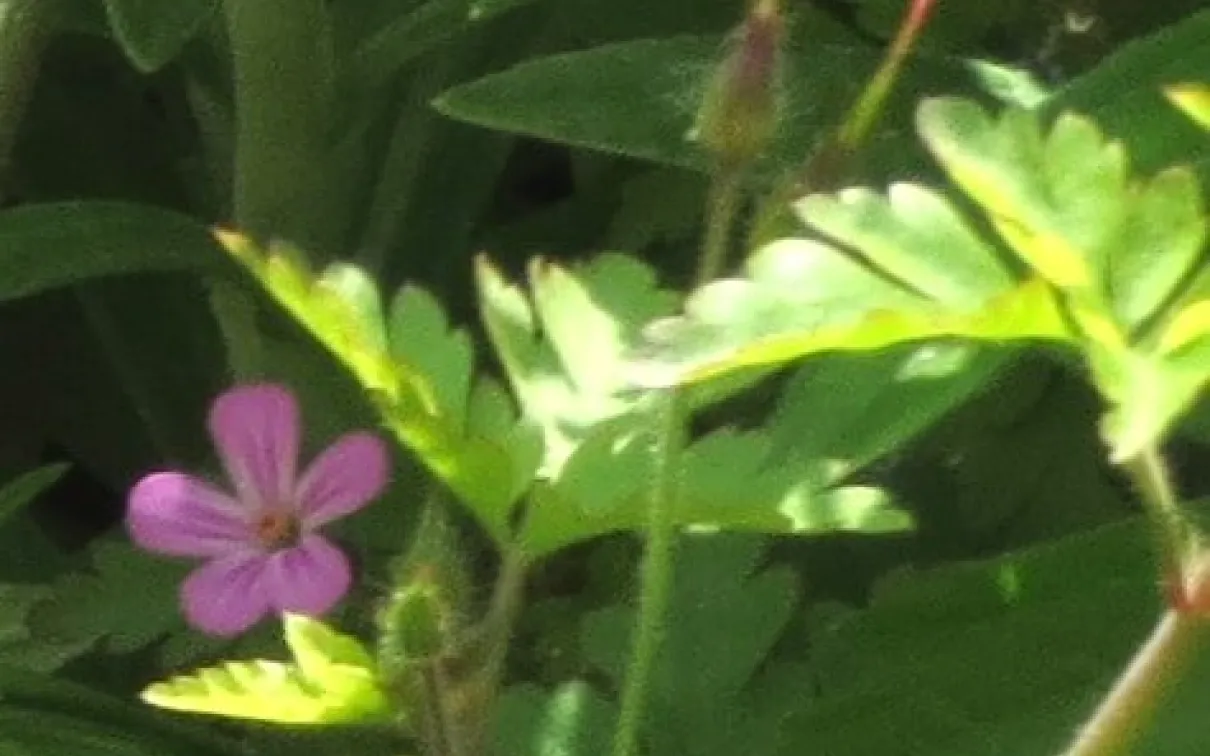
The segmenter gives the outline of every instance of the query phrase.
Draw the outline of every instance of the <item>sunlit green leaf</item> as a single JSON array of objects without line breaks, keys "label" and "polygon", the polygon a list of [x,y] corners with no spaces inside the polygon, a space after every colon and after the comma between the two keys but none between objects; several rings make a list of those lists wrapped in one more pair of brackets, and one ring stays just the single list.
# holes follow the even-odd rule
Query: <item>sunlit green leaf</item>
[{"label": "sunlit green leaf", "polygon": [[796,210],[806,222],[826,235],[854,249],[879,272],[937,303],[963,310],[976,308],[992,296],[1008,289],[1016,279],[993,248],[981,238],[946,198],[920,185],[904,183],[892,185],[885,196],[860,188],[847,189],[834,195],[812,195],[797,203]]},{"label": "sunlit green leaf", "polygon": [[472,368],[465,335],[452,332],[434,300],[406,290],[393,303],[389,328],[383,322],[375,282],[346,265],[335,267],[317,279],[303,267],[298,251],[278,245],[263,253],[242,237],[224,233],[220,237],[229,252],[249,270],[288,313],[296,319],[349,370],[375,402],[387,427],[459,496],[488,531],[499,540],[506,540],[510,510],[530,481],[539,455],[534,430],[520,422],[500,394],[488,385],[475,387],[469,400],[466,395]]},{"label": "sunlit green leaf", "polygon": [[378,686],[371,658],[362,646],[352,638],[334,632],[317,621],[296,615],[286,615],[285,622],[287,642],[295,656],[293,665],[270,661],[230,662],[151,685],[142,694],[144,701],[163,708],[235,718],[303,725],[313,725],[384,720],[391,716],[390,707]]},{"label": "sunlit green leaf", "polygon": [[990,297],[979,310],[962,312],[941,305],[893,283],[830,246],[806,240],[783,240],[766,246],[748,261],[746,279],[726,279],[708,285],[692,294],[681,317],[654,322],[645,332],[645,342],[635,354],[630,375],[638,384],[655,386],[697,381],[746,367],[788,362],[813,353],[840,350],[871,350],[899,343],[943,337],[957,337],[993,341],[1070,338],[1051,291],[1037,282],[1023,284]]},{"label": "sunlit green leaf", "polygon": [[970,102],[940,99],[926,102],[919,111],[920,134],[953,180],[980,204],[1003,239],[1039,274],[1092,309],[1109,308],[1126,334],[1147,320],[1170,297],[1198,256],[1206,234],[1199,189],[1190,170],[1169,169],[1144,184],[1128,177],[1126,156],[1120,143],[1107,141],[1089,120],[1065,113],[1044,133],[1033,114],[1009,109],[997,121]]},{"label": "sunlit green leaf", "polygon": [[1053,113],[1072,110],[1092,117],[1106,133],[1126,144],[1132,165],[1142,172],[1154,172],[1178,163],[1194,166],[1203,182],[1210,180],[1210,143],[1204,131],[1165,99],[1164,90],[1173,84],[1210,86],[1210,76],[1204,63],[1210,47],[1210,10],[1201,10],[1187,16],[1178,23],[1122,45],[1100,63],[1066,84],[1046,105],[1044,110]]},{"label": "sunlit green leaf", "polygon": [[[847,467],[816,456],[784,459],[765,433],[724,430],[707,435],[689,446],[674,462],[675,477],[682,482],[672,518],[679,527],[701,530],[742,531],[806,536],[837,532],[876,534],[899,532],[912,527],[911,516],[895,506],[886,492],[874,487],[838,485]],[[604,426],[578,446],[555,481],[534,487],[531,504],[541,516],[531,516],[523,536],[528,552],[546,554],[575,542],[606,533],[642,530],[646,525],[652,475],[649,434],[625,422]]]},{"label": "sunlit green leaf", "polygon": [[622,416],[632,408],[634,402],[617,394],[626,386],[623,357],[644,322],[672,311],[674,300],[670,293],[657,288],[653,271],[628,257],[605,254],[579,269],[570,270],[539,260],[529,266],[531,295],[507,281],[488,263],[481,259],[477,272],[482,312],[486,326],[526,416],[543,426],[546,452],[541,471],[548,477],[555,476],[584,435],[605,420]]},{"label": "sunlit green leaf", "polygon": [[1206,130],[1210,130],[1210,84],[1193,83],[1173,85],[1164,90],[1165,94],[1172,103],[1193,120]]}]

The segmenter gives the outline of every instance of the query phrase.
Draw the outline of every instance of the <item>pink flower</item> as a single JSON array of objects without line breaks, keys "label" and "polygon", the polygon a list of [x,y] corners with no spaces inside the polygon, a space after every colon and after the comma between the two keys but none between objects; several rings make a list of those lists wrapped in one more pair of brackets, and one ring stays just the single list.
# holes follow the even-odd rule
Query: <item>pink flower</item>
[{"label": "pink flower", "polygon": [[299,476],[296,471],[301,431],[297,401],[286,387],[268,384],[235,387],[218,397],[210,409],[208,428],[235,492],[231,495],[196,477],[180,472],[158,472],[142,478],[130,492],[126,524],[133,540],[146,549],[163,554],[208,559],[185,579],[180,593],[184,612],[191,625],[214,635],[233,636],[249,628],[267,614],[287,612],[319,616],[332,608],[349,589],[352,569],[344,553],[316,531],[324,526],[361,508],[381,493],[388,478],[388,455],[383,441],[369,433],[352,433],[337,439]]}]

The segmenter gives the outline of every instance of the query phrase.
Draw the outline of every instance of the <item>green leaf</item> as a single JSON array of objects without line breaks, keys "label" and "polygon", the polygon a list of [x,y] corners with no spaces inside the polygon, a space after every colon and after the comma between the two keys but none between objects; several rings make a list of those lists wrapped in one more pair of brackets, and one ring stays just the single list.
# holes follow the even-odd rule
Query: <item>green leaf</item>
[{"label": "green leaf", "polygon": [[1010,288],[1015,278],[998,256],[998,252],[983,240],[945,197],[923,186],[907,183],[893,184],[884,196],[863,188],[846,189],[834,195],[812,195],[798,202],[796,208],[801,218],[820,232],[857,250],[877,271],[929,299],[957,310],[976,309],[989,298]]},{"label": "green leaf", "polygon": [[349,86],[376,88],[383,86],[394,76],[422,55],[459,34],[475,29],[502,14],[530,3],[535,0],[426,0],[421,5],[379,29],[359,44],[353,53],[346,77]]},{"label": "green leaf", "polygon": [[[768,433],[721,430],[695,441],[673,463],[677,479],[683,481],[672,517],[676,525],[686,529],[758,532],[805,536],[836,532],[875,534],[899,532],[911,528],[911,517],[896,507],[885,492],[868,486],[840,485],[845,467],[825,458],[801,456],[786,460],[783,450],[774,448]],[[651,474],[650,438],[626,422],[604,425],[577,448],[555,482],[536,485],[531,495],[535,513],[529,520],[523,538],[529,553],[545,554],[601,534],[623,531],[641,532],[646,525]]]},{"label": "green leaf", "polygon": [[207,228],[186,216],[149,206],[97,201],[31,204],[0,212],[0,301],[20,298],[100,277],[141,271],[196,270],[223,270],[228,264]]},{"label": "green leaf", "polygon": [[205,728],[174,721],[150,708],[97,692],[79,685],[14,667],[0,668],[0,753],[17,756],[40,756],[44,754],[80,754],[84,756],[152,756],[169,753],[185,756],[223,756],[247,752],[242,746]]},{"label": "green leaf", "polygon": [[143,701],[162,708],[234,718],[300,725],[326,725],[350,722],[387,721],[392,715],[385,696],[378,687],[371,656],[355,639],[335,632],[314,619],[288,614],[284,618],[286,640],[295,658],[293,665],[268,661],[230,662],[149,686],[142,694]]},{"label": "green leaf", "polygon": [[518,685],[507,690],[502,697],[495,716],[495,748],[491,753],[502,756],[594,756],[608,751],[612,726],[615,715],[613,706],[583,682],[573,682],[562,685],[549,693],[530,685]]},{"label": "green leaf", "polygon": [[776,454],[831,461],[830,473],[838,479],[898,449],[988,384],[1010,358],[1008,351],[969,343],[938,343],[873,352],[824,354],[800,367],[786,385],[768,431]]},{"label": "green leaf", "polygon": [[1158,171],[1175,163],[1194,164],[1202,181],[1210,181],[1210,141],[1201,129],[1164,99],[1164,88],[1177,83],[1210,85],[1205,59],[1210,52],[1210,10],[1202,10],[1169,27],[1123,45],[1092,69],[1068,83],[1048,104],[1048,111],[1075,110],[1093,117],[1104,131],[1125,143],[1136,170],[1147,172]]},{"label": "green leaf", "polygon": [[1036,272],[1095,312],[1107,307],[1125,334],[1139,327],[1170,298],[1199,255],[1206,231],[1197,181],[1188,169],[1169,169],[1146,183],[1130,180],[1122,144],[1107,141],[1089,120],[1069,114],[1061,115],[1045,135],[1033,114],[1012,109],[995,121],[974,103],[939,98],[922,104],[918,120],[922,137],[952,179],[980,205],[1004,240]]},{"label": "green leaf", "polygon": [[865,351],[902,343],[944,337],[958,337],[995,342],[1040,339],[1068,339],[1068,332],[1050,289],[1034,281],[998,293],[973,312],[960,312],[925,298],[881,276],[833,247],[812,241],[789,239],[766,245],[746,263],[746,279],[726,279],[705,286],[690,297],[683,316],[653,322],[644,332],[644,341],[633,354],[629,377],[641,386],[661,386],[694,382],[754,366],[779,364],[824,351]]},{"label": "green leaf", "polygon": [[129,653],[146,647],[169,634],[183,632],[186,627],[179,610],[178,589],[190,566],[184,563],[167,561],[133,548],[125,538],[100,540],[91,550],[93,571],[68,574],[56,581],[52,595],[30,612],[28,626],[32,636],[54,642],[84,647],[104,638],[106,649],[112,653]]},{"label": "green leaf", "polygon": [[[742,709],[735,705],[737,697],[764,660],[789,621],[798,598],[795,577],[788,568],[755,569],[766,553],[761,539],[723,535],[685,538],[679,553],[666,634],[652,675],[647,721],[657,725],[646,729],[650,753],[724,754],[723,743],[736,741],[738,735],[751,736]],[[619,684],[624,676],[635,612],[627,607],[616,606],[590,614],[583,622],[583,645],[586,658]]]},{"label": "green leaf", "polygon": [[1173,104],[1205,130],[1210,131],[1210,84],[1187,83],[1169,86],[1164,89],[1164,94]]},{"label": "green leaf", "polygon": [[[703,83],[685,72],[710,72],[720,55],[721,41],[718,37],[684,37],[630,41],[523,62],[513,68],[448,90],[434,104],[444,114],[472,124],[708,172],[713,164],[706,153],[685,138],[693,126]],[[809,148],[836,125],[836,118],[856,97],[878,63],[878,54],[871,49],[814,44],[787,51],[785,80],[795,83],[784,91],[783,122],[771,152],[773,162],[786,169],[800,164]],[[887,107],[886,134],[909,119],[911,98],[902,93],[928,91],[939,83],[956,84],[963,79],[957,65],[944,61],[915,58],[906,65],[898,93],[892,95]],[[845,72],[841,76],[819,72]]]},{"label": "green leaf", "polygon": [[105,0],[107,15],[114,34],[129,58],[139,70],[145,73],[154,72],[171,61],[197,32],[204,21],[219,8],[217,0],[173,0],[167,3],[156,0]]},{"label": "green leaf", "polygon": [[[808,661],[810,676],[785,675],[760,692],[759,706],[782,712],[778,728],[785,736],[773,754],[824,753],[874,753],[887,756],[1060,753],[1161,615],[1147,525],[1133,521],[985,562],[922,572],[907,571],[879,587],[869,610],[817,618]],[[1169,756],[1195,754],[1204,740],[1204,713],[1208,694],[1207,655],[1203,654],[1166,696],[1157,718],[1133,752]]]},{"label": "green leaf", "polygon": [[577,445],[602,422],[622,417],[634,407],[634,401],[617,395],[625,385],[623,357],[644,322],[672,311],[675,295],[658,288],[653,270],[623,255],[605,254],[572,271],[538,259],[529,266],[532,300],[518,286],[510,284],[483,258],[476,269],[483,317],[490,336],[524,412],[544,430],[545,457],[540,470],[543,476],[554,479]]},{"label": "green leaf", "polygon": [[453,418],[465,418],[471,393],[473,365],[473,353],[468,335],[462,331],[453,331],[439,303],[431,294],[417,287],[405,286],[396,294],[390,309],[390,330],[389,339],[392,356],[400,364],[413,365],[424,375],[428,376],[433,390],[433,400],[443,413]]},{"label": "green leaf", "polygon": [[44,491],[54,485],[71,466],[65,463],[58,463],[41,467],[24,474],[6,484],[0,491],[0,524],[17,513]]},{"label": "green leaf", "polygon": [[507,399],[490,381],[480,381],[466,397],[471,375],[470,355],[465,335],[449,331],[446,319],[433,299],[405,289],[392,305],[390,324],[384,324],[376,284],[364,273],[348,265],[334,266],[316,279],[301,263],[301,253],[285,245],[274,245],[264,252],[239,235],[223,234],[221,238],[228,250],[264,286],[280,306],[308,330],[351,373],[374,402],[386,426],[465,502],[484,528],[501,543],[509,539],[509,517],[512,507],[531,481],[541,449],[533,428],[518,420]]},{"label": "green leaf", "polygon": [[971,60],[967,64],[983,89],[1006,105],[1033,108],[1040,107],[1054,94],[1028,69],[1009,66],[982,60]]},{"label": "green leaf", "polygon": [[75,640],[62,640],[32,632],[29,623],[29,614],[52,594],[47,586],[16,584],[0,584],[0,667],[11,667],[35,671],[54,671],[84,652],[93,643],[93,639]]}]

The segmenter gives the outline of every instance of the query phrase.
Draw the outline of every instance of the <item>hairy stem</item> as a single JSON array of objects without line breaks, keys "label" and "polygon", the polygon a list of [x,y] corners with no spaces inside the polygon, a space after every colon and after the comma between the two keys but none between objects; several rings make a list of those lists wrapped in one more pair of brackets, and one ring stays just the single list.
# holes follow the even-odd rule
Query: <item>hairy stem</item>
[{"label": "hairy stem", "polygon": [[325,167],[333,98],[333,53],[326,0],[223,0],[233,60],[235,98],[234,217],[240,229],[262,243],[272,236],[287,239],[314,253],[331,252],[334,230],[324,204]]},{"label": "hairy stem", "polygon": [[41,55],[50,26],[51,3],[47,0],[0,0],[0,200],[6,199],[9,191],[13,147],[37,76]]},{"label": "hairy stem", "polygon": [[1170,609],[1164,615],[1148,640],[1140,650],[1093,715],[1080,731],[1064,756],[1115,756],[1132,752],[1132,746],[1145,729],[1150,718],[1166,692],[1175,682],[1202,637],[1202,623],[1199,618]]},{"label": "hairy stem", "polygon": [[742,184],[743,170],[738,166],[728,164],[720,166],[713,176],[707,201],[706,228],[694,282],[695,287],[701,286],[718,277],[726,264],[732,240],[732,231],[742,198]]},{"label": "hairy stem", "polygon": [[1161,566],[1161,578],[1172,588],[1182,580],[1186,552],[1192,544],[1190,531],[1179,508],[1176,495],[1160,453],[1152,444],[1133,457],[1123,460],[1120,464],[1130,477],[1142,500],[1155,534],[1156,546]]},{"label": "hairy stem", "polygon": [[670,388],[660,396],[654,449],[656,462],[648,507],[645,550],[640,577],[641,582],[637,622],[632,640],[631,658],[626,672],[619,717],[612,750],[613,756],[635,756],[638,750],[639,735],[654,665],[664,634],[673,579],[676,534],[674,516],[679,484],[673,465],[685,442],[685,429],[680,391]]}]

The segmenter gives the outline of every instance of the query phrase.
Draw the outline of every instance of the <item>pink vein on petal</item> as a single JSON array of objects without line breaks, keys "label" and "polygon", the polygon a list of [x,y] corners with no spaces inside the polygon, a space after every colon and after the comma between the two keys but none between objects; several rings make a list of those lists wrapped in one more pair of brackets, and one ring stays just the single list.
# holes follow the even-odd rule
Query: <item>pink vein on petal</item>
[{"label": "pink vein on petal", "polygon": [[308,528],[316,528],[354,512],[379,495],[387,483],[389,464],[387,449],[383,441],[371,433],[351,433],[339,438],[314,460],[300,479],[297,494],[301,517]]},{"label": "pink vein on petal", "polygon": [[181,596],[184,612],[191,625],[214,635],[228,637],[236,635],[248,629],[272,609],[265,579],[268,558],[263,554],[245,552],[211,561],[194,570],[182,584]]},{"label": "pink vein on petal", "polygon": [[201,480],[182,473],[162,472],[149,475],[141,479],[129,493],[126,519],[127,528],[133,540],[145,549],[174,556],[207,557],[221,556],[242,548],[249,542],[251,536],[245,512],[239,502]]},{"label": "pink vein on petal", "polygon": [[273,608],[279,612],[292,612],[314,616],[325,614],[344,596],[351,584],[351,567],[344,553],[322,536],[312,534],[305,537],[297,547],[277,552],[269,557],[264,574],[265,589]]},{"label": "pink vein on petal", "polygon": [[276,384],[259,384],[235,387],[218,397],[211,408],[209,426],[216,448],[240,498],[255,507],[280,505],[289,501],[294,484],[301,430],[298,405],[292,393],[284,387]]}]

